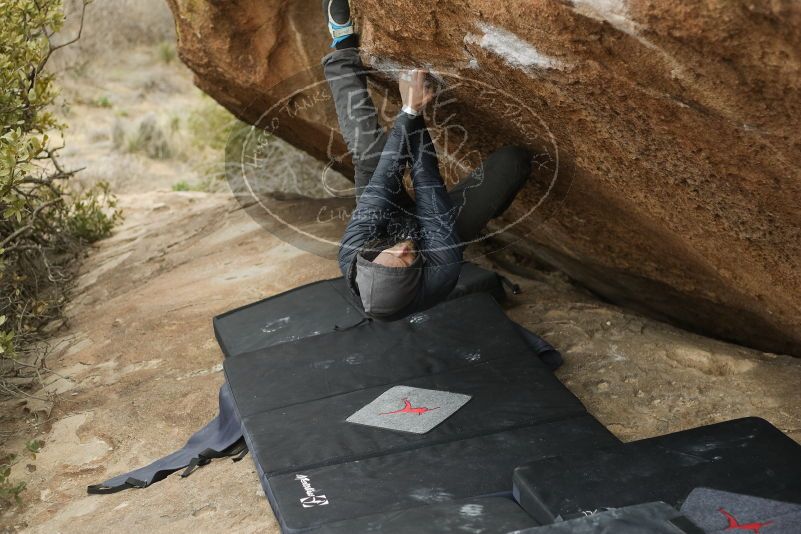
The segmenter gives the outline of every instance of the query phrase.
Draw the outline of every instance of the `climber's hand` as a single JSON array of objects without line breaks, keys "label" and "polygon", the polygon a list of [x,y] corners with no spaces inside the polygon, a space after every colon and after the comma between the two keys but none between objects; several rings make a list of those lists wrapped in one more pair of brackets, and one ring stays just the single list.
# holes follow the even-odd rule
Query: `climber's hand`
[{"label": "climber's hand", "polygon": [[434,92],[430,85],[426,83],[427,70],[422,70],[417,69],[401,73],[399,85],[403,106],[411,108],[415,113],[419,113],[434,97]]}]

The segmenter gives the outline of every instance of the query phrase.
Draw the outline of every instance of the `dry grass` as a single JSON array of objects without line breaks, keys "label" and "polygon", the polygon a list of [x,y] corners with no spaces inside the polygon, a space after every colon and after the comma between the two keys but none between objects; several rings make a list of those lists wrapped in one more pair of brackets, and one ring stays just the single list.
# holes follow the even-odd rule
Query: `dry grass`
[{"label": "dry grass", "polygon": [[[58,70],[81,69],[91,62],[112,59],[134,47],[144,45],[171,44],[175,42],[174,22],[164,0],[96,0],[87,7],[83,34],[79,42],[58,52],[52,59],[51,68]],[[81,0],[65,0],[66,22],[63,32],[65,38],[77,32],[78,16]]]},{"label": "dry grass", "polygon": [[[86,185],[104,179],[118,192],[148,191],[156,188],[214,192],[228,190],[226,172],[238,172],[225,162],[225,148],[234,133],[248,128],[213,100],[192,86],[191,73],[177,60],[173,19],[164,0],[97,0],[88,7],[82,40],[53,59],[62,74],[60,82],[63,87],[62,112],[72,129],[68,134],[69,155],[78,166],[87,168],[78,177]],[[262,190],[278,193],[316,197],[330,196],[331,186],[348,190],[350,183],[309,156],[279,139],[272,139],[257,163],[247,171],[257,179]],[[80,0],[67,0],[68,23],[64,32],[65,39],[76,30],[70,26],[69,12],[75,13]],[[242,136],[235,136],[232,141],[239,142]]]},{"label": "dry grass", "polygon": [[229,147],[230,158],[229,172],[238,173],[238,178],[232,182],[247,187],[248,191],[235,191],[235,194],[248,196],[251,190],[261,194],[265,193],[291,197],[328,198],[352,194],[353,184],[324,163],[316,159],[279,138],[265,132],[255,130],[248,126],[244,126],[235,132]]}]

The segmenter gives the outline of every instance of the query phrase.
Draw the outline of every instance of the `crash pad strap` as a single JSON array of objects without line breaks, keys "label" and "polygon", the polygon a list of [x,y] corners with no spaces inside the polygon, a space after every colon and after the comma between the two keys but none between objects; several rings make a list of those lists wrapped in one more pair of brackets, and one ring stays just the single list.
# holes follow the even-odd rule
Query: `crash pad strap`
[{"label": "crash pad strap", "polygon": [[243,439],[241,423],[234,407],[230,389],[226,382],[219,390],[219,414],[204,427],[195,433],[181,449],[144,467],[117,476],[102,483],[88,486],[86,491],[91,494],[109,494],[131,488],[143,488],[161,480],[173,472],[189,466],[182,476],[187,476],[197,468],[208,463],[213,458],[240,455],[247,451]]},{"label": "crash pad strap", "polygon": [[559,368],[564,362],[560,352],[537,334],[519,324],[515,323],[521,335],[527,344],[532,350],[549,369],[553,371]]},{"label": "crash pad strap", "polygon": [[194,458],[190,462],[185,469],[180,475],[182,478],[186,478],[199,468],[208,464],[213,459],[225,457],[234,456],[233,460],[238,461],[246,454],[248,450],[243,438],[240,438],[234,445],[222,451],[218,451],[210,448],[208,448],[201,452]]}]

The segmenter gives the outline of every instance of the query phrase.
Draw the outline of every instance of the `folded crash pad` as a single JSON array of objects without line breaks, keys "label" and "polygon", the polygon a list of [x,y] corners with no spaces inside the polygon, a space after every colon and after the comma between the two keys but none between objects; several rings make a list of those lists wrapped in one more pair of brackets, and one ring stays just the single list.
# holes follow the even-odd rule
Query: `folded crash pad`
[{"label": "folded crash pad", "polygon": [[513,534],[704,534],[704,532],[674,508],[662,502],[654,502],[597,512],[580,518],[548,525],[519,530]]},{"label": "folded crash pad", "polygon": [[530,463],[515,470],[514,479],[515,496],[523,507],[542,523],[548,523],[560,517],[567,518],[600,508],[612,508],[659,500],[678,508],[693,489],[700,486],[791,502],[801,502],[801,446],[766,421],[758,418],[743,418],[598,450],[579,456],[564,455]]},{"label": "folded crash pad", "polygon": [[[463,498],[510,493],[512,470],[523,461],[618,443],[606,429],[586,413],[580,402],[555,378],[548,367],[534,355],[515,324],[506,317],[496,300],[486,294],[474,294],[443,303],[401,320],[362,322],[356,326],[227,358],[223,366],[244,428],[245,436],[274,511],[285,531],[299,531],[332,522]],[[456,393],[470,400],[429,432],[418,434],[346,422],[349,418],[397,386]],[[412,398],[408,404],[390,411],[393,417],[424,417],[439,406],[422,407]]]},{"label": "folded crash pad", "polygon": [[[366,317],[359,303],[355,301],[342,276],[309,284],[224,313],[213,319],[215,335],[223,352],[227,357],[252,351],[262,348],[346,328],[359,323]],[[464,263],[457,284],[448,297],[452,299],[475,293],[487,293],[499,301],[504,299],[503,276],[470,263]]]},{"label": "folded crash pad", "polygon": [[370,515],[351,520],[327,524],[309,531],[309,534],[356,534],[369,533],[392,534],[440,534],[445,533],[498,534],[522,530],[535,525],[535,521],[509,497],[485,497],[451,501],[443,503],[427,505],[381,514]]}]

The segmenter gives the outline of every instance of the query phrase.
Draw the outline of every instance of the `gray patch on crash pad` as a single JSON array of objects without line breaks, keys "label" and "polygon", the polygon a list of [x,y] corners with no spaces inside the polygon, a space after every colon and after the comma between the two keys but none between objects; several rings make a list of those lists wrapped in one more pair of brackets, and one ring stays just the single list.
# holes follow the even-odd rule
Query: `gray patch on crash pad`
[{"label": "gray patch on crash pad", "polygon": [[452,415],[471,399],[470,395],[405,386],[394,386],[346,419],[347,422],[387,429],[422,434],[428,432]]}]

